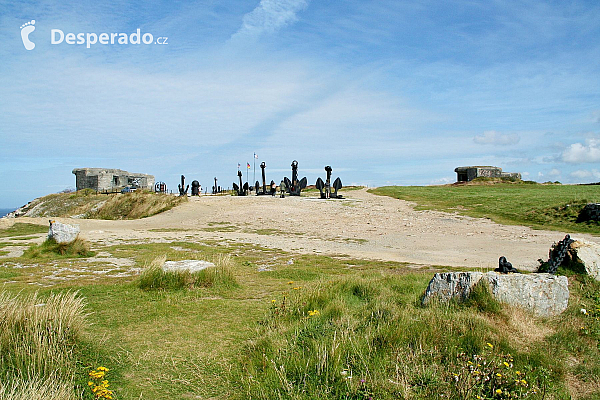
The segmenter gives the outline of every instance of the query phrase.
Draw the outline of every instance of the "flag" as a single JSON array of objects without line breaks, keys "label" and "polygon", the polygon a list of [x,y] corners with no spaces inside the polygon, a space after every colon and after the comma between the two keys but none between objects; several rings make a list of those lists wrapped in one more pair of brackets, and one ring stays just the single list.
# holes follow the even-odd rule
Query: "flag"
[{"label": "flag", "polygon": [[242,164],[238,163],[238,169],[240,169],[241,165]]},{"label": "flag", "polygon": [[254,158],[257,159],[258,159],[258,156],[255,152],[254,154]]},{"label": "flag", "polygon": [[247,168],[250,169],[251,167],[249,163],[247,163]]}]

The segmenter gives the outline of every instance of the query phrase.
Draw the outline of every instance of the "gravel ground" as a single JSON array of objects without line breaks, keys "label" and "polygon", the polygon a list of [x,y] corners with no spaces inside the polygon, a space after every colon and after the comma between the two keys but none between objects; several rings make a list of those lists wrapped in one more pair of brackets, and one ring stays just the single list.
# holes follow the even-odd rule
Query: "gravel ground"
[{"label": "gravel ground", "polygon": [[[538,258],[547,258],[550,245],[566,236],[564,232],[533,230],[527,227],[501,225],[487,220],[434,211],[415,211],[410,202],[370,194],[364,189],[345,192],[343,200],[323,200],[313,197],[288,197],[284,199],[268,196],[235,197],[231,196],[203,196],[154,217],[130,221],[115,221],[56,218],[59,222],[80,224],[81,236],[95,244],[111,244],[145,242],[192,241],[215,240],[251,243],[265,247],[301,253],[316,253],[328,255],[346,255],[357,258],[406,262],[412,264],[480,268],[497,267],[499,257],[503,255],[517,268],[532,270],[536,267]],[[8,226],[16,221],[46,223],[48,218],[20,218],[16,219],[0,219],[0,228]],[[576,233],[574,238],[581,237],[600,244],[600,238]]]}]

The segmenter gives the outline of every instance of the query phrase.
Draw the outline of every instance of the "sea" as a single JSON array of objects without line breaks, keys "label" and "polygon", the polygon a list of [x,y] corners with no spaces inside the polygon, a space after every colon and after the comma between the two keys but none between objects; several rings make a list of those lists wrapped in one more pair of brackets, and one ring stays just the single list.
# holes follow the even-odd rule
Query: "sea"
[{"label": "sea", "polygon": [[0,208],[0,218],[3,217],[9,213],[15,210],[17,208]]}]

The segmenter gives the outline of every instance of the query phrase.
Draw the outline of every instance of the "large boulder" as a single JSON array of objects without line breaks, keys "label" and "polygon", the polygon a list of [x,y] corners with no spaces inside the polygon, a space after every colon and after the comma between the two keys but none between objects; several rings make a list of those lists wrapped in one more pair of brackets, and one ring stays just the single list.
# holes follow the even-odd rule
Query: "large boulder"
[{"label": "large boulder", "polygon": [[486,283],[491,293],[498,301],[530,310],[536,315],[545,317],[558,315],[567,308],[569,296],[568,281],[566,277],[543,273],[533,274],[502,274],[495,272],[482,273],[478,272],[452,272],[448,273],[436,273],[430,282],[422,302],[426,304],[435,298],[445,302],[455,298],[460,301],[466,299],[475,285],[481,281]]},{"label": "large boulder", "polygon": [[163,270],[168,271],[184,271],[186,270],[193,273],[208,268],[215,267],[215,265],[211,262],[200,260],[180,260],[178,261],[166,261],[163,266]]},{"label": "large boulder", "polygon": [[600,245],[598,244],[580,239],[576,239],[570,246],[571,249],[577,261],[578,261],[584,266],[586,273],[595,279],[600,281]]},{"label": "large boulder", "polygon": [[447,273],[436,273],[430,282],[423,298],[423,303],[427,304],[431,299],[436,298],[443,302],[447,302],[452,299],[463,300],[468,297],[472,289],[480,280],[484,274],[480,272],[449,272]]},{"label": "large boulder", "polygon": [[77,237],[80,231],[79,225],[74,225],[64,224],[57,222],[51,220],[48,233],[48,239],[52,239],[59,243],[69,243],[74,241]]}]

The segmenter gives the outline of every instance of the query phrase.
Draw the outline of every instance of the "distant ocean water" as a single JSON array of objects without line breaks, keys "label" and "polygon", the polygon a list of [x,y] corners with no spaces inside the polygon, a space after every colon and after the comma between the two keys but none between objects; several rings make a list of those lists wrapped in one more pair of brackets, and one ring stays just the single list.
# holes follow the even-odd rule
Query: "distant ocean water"
[{"label": "distant ocean water", "polygon": [[6,209],[0,208],[0,218],[3,217],[9,213],[15,210],[15,208],[10,208]]}]

